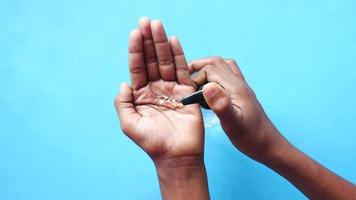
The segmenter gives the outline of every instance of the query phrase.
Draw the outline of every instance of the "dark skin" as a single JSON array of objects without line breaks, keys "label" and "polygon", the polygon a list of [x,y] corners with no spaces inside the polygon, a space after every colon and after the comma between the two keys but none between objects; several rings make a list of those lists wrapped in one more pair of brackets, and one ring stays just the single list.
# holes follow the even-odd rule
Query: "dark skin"
[{"label": "dark skin", "polygon": [[341,200],[356,199],[356,186],[335,174],[318,163],[300,151],[286,140],[279,132],[267,116],[258,101],[254,93],[248,85],[235,61],[231,60],[227,60],[217,57],[212,57],[193,61],[189,65],[190,71],[199,73],[193,79],[196,85],[200,85],[209,82],[203,89],[204,97],[210,107],[218,116],[222,127],[232,143],[239,150],[248,156],[272,169],[284,177],[295,186],[310,199],[325,200]]},{"label": "dark skin", "polygon": [[[123,132],[129,137],[151,157],[156,167],[163,199],[209,199],[209,194],[204,159],[204,132],[202,116],[198,105],[183,106],[172,108],[158,104],[157,95],[173,97],[180,97],[192,93],[200,86],[206,84],[203,89],[204,97],[210,107],[217,115],[223,129],[236,148],[253,159],[264,164],[284,177],[294,185],[310,199],[346,199],[356,199],[356,186],[336,175],[298,150],[283,137],[268,118],[254,93],[245,80],[237,64],[234,60],[217,57],[206,58],[193,61],[188,65],[184,56],[183,51],[178,39],[174,37],[168,40],[162,24],[158,20],[151,21],[147,18],[140,18],[139,27],[131,32],[129,42],[129,67],[131,79],[131,86],[123,82],[115,103]],[[196,72],[192,79],[189,75]]]},{"label": "dark skin", "polygon": [[121,86],[120,92],[115,101],[115,106],[118,112],[123,132],[129,137],[151,157],[156,167],[163,199],[209,199],[207,179],[203,156],[204,144],[204,133],[202,116],[199,105],[193,105],[181,107],[174,109],[160,105],[157,100],[157,95],[173,97],[180,97],[194,92],[196,88],[190,78],[188,66],[178,39],[173,37],[168,41],[162,24],[156,20],[151,22],[147,17],[139,20],[139,29],[132,30],[129,41],[129,67],[131,79],[131,87],[124,82]]}]

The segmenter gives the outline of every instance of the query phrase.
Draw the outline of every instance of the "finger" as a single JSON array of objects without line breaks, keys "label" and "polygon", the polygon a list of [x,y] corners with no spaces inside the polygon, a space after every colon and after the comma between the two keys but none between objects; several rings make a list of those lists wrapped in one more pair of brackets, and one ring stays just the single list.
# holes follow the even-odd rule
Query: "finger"
[{"label": "finger", "polygon": [[[208,82],[208,77],[207,77],[208,75],[207,70],[203,68],[202,70],[201,68],[201,70],[197,72],[192,75],[191,79],[195,87],[195,88],[199,88],[203,85]],[[208,65],[207,67],[210,66],[208,67],[213,67],[215,66]]]},{"label": "finger", "polygon": [[223,58],[219,57],[206,57],[208,58],[203,58],[194,60],[190,62],[188,66],[190,73],[192,73],[200,70],[206,66],[209,65],[214,65],[218,67],[225,66],[227,66],[227,64]]},{"label": "finger", "polygon": [[135,125],[138,121],[140,116],[136,111],[134,107],[132,94],[132,90],[128,84],[124,83],[122,83],[120,88],[120,92],[115,100],[114,104],[120,120],[121,127],[124,133],[132,139],[137,140],[139,136],[136,132],[135,134],[134,127]]},{"label": "finger", "polygon": [[203,58],[194,60],[189,63],[188,66],[189,73],[191,74],[191,78],[195,86],[198,88],[208,82],[208,74],[212,74],[207,72],[208,71],[215,70],[217,61],[215,61],[219,59],[219,57],[210,57],[206,58]]},{"label": "finger", "polygon": [[188,66],[189,70],[191,74],[200,70],[206,66],[209,65],[214,65],[217,67],[229,67],[235,75],[241,79],[245,79],[244,78],[237,64],[234,60],[230,59],[226,59],[226,60],[220,57],[207,57],[209,58],[204,58],[191,61]]},{"label": "finger", "polygon": [[218,67],[217,69],[216,66],[212,65],[207,65],[192,76],[192,80],[195,87],[198,88],[204,85],[209,82],[212,82],[217,83],[221,85],[223,85],[224,80],[225,76],[222,76],[221,71],[218,71]]},{"label": "finger", "polygon": [[221,124],[226,124],[232,122],[236,122],[236,118],[237,116],[230,98],[225,91],[219,84],[215,83],[207,83],[203,88],[203,92],[204,98],[209,106],[216,114],[220,120]]},{"label": "finger", "polygon": [[236,61],[232,59],[225,59],[225,61],[230,67],[234,74],[238,76],[243,78],[244,80],[244,77]]},{"label": "finger", "polygon": [[130,33],[129,44],[129,68],[131,81],[133,89],[136,90],[144,86],[147,82],[146,71],[144,63],[143,51],[142,38],[141,32],[137,29],[135,29]]},{"label": "finger", "polygon": [[150,19],[146,17],[142,17],[139,21],[139,28],[142,34],[143,40],[144,55],[147,73],[147,78],[152,81],[157,80],[161,77],[160,76],[158,68],[158,62],[156,54],[155,46],[153,41],[151,29],[150,25],[151,23]]},{"label": "finger", "polygon": [[176,72],[176,76],[178,83],[188,85],[192,85],[188,68],[188,65],[185,58],[184,53],[178,38],[176,37],[171,37],[170,41],[169,41],[171,49],[173,54]]},{"label": "finger", "polygon": [[159,71],[162,79],[168,81],[172,81],[176,80],[174,65],[174,63],[172,54],[167,38],[164,28],[161,22],[157,20],[153,20],[151,23],[151,27],[152,35],[158,60],[159,67]]}]

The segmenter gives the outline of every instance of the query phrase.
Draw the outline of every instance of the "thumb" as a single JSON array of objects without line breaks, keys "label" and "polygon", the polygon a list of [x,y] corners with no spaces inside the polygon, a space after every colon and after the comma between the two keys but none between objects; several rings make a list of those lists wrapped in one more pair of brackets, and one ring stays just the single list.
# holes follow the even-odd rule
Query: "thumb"
[{"label": "thumb", "polygon": [[135,107],[133,103],[132,88],[126,83],[122,83],[120,87],[120,92],[116,98],[114,102],[115,107],[117,111],[123,132],[127,135],[132,139],[134,140],[138,140],[139,139],[139,135],[135,132],[133,131],[136,124],[140,117],[140,115],[136,112]]},{"label": "thumb", "polygon": [[219,84],[210,82],[212,83],[205,84],[203,88],[203,92],[204,98],[207,103],[211,109],[215,112],[219,119],[222,124],[231,124],[228,122],[234,122],[236,117],[234,108],[233,107],[230,97],[226,92]]}]

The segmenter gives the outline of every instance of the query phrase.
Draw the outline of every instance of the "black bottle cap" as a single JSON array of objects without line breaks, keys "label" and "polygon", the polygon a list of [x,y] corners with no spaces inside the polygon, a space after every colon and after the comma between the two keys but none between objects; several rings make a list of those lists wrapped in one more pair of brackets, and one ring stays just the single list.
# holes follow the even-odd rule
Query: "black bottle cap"
[{"label": "black bottle cap", "polygon": [[180,101],[183,105],[187,105],[197,103],[199,103],[201,107],[205,108],[206,109],[210,109],[210,108],[206,102],[203,95],[203,91],[202,90],[203,86],[201,86],[198,91],[197,91],[182,98]]}]

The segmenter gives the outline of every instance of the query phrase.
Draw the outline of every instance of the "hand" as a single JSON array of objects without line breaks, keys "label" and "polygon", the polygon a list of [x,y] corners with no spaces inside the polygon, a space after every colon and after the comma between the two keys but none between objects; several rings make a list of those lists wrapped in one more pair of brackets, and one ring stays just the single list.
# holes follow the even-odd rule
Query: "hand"
[{"label": "hand", "polygon": [[203,155],[204,145],[204,133],[202,116],[199,105],[193,105],[178,107],[161,105],[157,96],[178,98],[194,92],[196,88],[191,80],[186,61],[180,44],[177,38],[173,37],[168,41],[163,25],[158,21],[151,21],[147,18],[141,18],[139,22],[139,30],[135,29],[131,32],[129,40],[129,68],[132,86],[122,82],[120,92],[115,101],[115,106],[117,110],[123,132],[145,151],[153,159],[157,170],[163,199],[200,199],[204,200],[209,199],[208,187]]},{"label": "hand", "polygon": [[189,66],[191,73],[197,72],[193,80],[197,86],[210,82],[203,89],[204,97],[212,110],[216,113],[220,120],[222,127],[234,145],[244,153],[269,167],[284,177],[293,184],[310,199],[353,199],[356,195],[356,186],[333,173],[300,151],[287,141],[277,130],[264,112],[255,95],[245,80],[235,61],[231,60],[226,60],[216,57],[192,61]]},{"label": "hand", "polygon": [[172,109],[158,103],[157,95],[176,98],[184,96],[195,91],[194,85],[190,79],[188,68],[181,46],[177,38],[173,37],[168,41],[163,25],[157,20],[151,22],[146,18],[142,18],[139,23],[140,25],[140,30],[136,29],[131,32],[129,39],[129,68],[132,87],[125,83],[121,85],[120,92],[115,101],[115,106],[118,112],[123,132],[142,148],[154,161],[186,156],[194,156],[201,157],[203,153],[204,133],[202,117],[200,109],[198,105],[194,105],[179,107]]},{"label": "hand", "polygon": [[221,126],[235,146],[244,153],[253,158],[259,160],[263,159],[270,151],[272,145],[280,135],[268,118],[252,90],[248,85],[235,61],[231,60],[227,60],[217,57],[208,58],[192,61],[189,65],[190,73],[197,72],[193,78],[194,83],[199,86],[209,82],[204,86],[203,91],[204,97],[210,107],[217,115],[220,120]]}]

